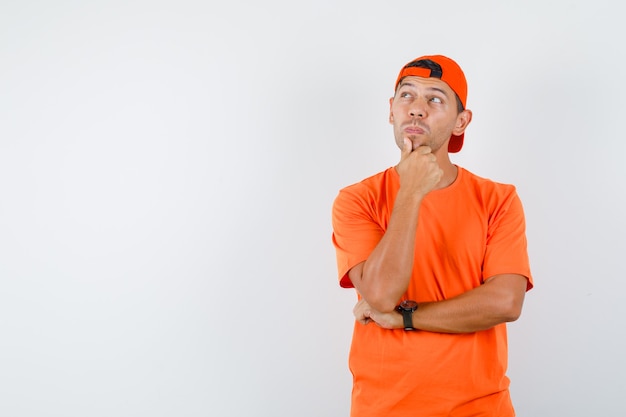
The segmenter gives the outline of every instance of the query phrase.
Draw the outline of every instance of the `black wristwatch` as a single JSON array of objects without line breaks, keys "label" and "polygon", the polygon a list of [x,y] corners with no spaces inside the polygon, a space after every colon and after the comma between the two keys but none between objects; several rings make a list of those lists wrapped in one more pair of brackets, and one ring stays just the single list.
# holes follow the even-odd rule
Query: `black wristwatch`
[{"label": "black wristwatch", "polygon": [[416,330],[413,326],[412,313],[418,309],[418,303],[412,300],[403,300],[396,308],[397,311],[402,314],[403,318],[404,326],[404,330],[409,331]]}]

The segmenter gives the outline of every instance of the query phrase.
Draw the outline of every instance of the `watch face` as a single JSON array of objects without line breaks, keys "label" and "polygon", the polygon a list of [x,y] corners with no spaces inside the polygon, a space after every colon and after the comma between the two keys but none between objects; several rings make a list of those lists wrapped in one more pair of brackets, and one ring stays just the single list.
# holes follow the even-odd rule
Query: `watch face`
[{"label": "watch face", "polygon": [[410,310],[416,310],[418,303],[412,300],[404,300],[406,301],[402,301],[400,305],[403,309]]}]

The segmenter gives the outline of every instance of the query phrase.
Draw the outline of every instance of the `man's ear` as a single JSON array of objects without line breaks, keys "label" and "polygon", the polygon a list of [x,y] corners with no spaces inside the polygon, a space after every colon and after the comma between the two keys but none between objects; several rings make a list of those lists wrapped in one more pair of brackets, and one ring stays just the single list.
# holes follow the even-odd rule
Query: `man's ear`
[{"label": "man's ear", "polygon": [[389,123],[392,124],[393,124],[393,117],[392,108],[393,102],[393,98],[392,96],[389,100],[390,109],[389,116]]},{"label": "man's ear", "polygon": [[458,136],[464,133],[465,130],[470,123],[472,119],[472,114],[471,110],[465,110],[458,114],[455,127],[452,132],[453,135]]}]

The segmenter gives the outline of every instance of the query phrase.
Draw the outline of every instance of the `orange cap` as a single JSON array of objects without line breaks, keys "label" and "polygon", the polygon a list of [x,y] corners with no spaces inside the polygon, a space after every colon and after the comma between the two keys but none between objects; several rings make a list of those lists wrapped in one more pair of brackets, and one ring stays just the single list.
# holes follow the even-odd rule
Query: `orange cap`
[{"label": "orange cap", "polygon": [[[467,84],[466,79],[462,70],[458,64],[450,58],[440,55],[421,56],[406,64],[401,70],[396,81],[394,90],[397,88],[401,80],[407,76],[416,76],[426,78],[434,77],[443,80],[453,90],[460,100],[464,108],[466,107],[467,89]],[[464,134],[458,136],[452,135],[449,142],[448,150],[452,153],[459,152],[463,146]]]}]

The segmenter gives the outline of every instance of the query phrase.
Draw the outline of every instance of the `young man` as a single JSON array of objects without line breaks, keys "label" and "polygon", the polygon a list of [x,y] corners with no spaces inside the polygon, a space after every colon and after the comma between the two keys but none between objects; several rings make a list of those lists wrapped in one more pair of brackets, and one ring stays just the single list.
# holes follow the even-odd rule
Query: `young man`
[{"label": "young man", "polygon": [[333,205],[333,242],[336,248],[340,286],[357,290],[359,300],[354,308],[355,324],[349,363],[353,378],[351,417],[515,416],[508,389],[506,323],[517,319],[520,315],[525,294],[533,285],[529,266],[523,209],[514,187],[481,178],[450,162],[449,152],[458,152],[463,145],[464,133],[472,118],[472,112],[466,109],[467,86],[465,76],[455,61],[443,56],[422,56],[404,66],[397,77],[389,118],[401,156],[397,165],[340,191]]}]

